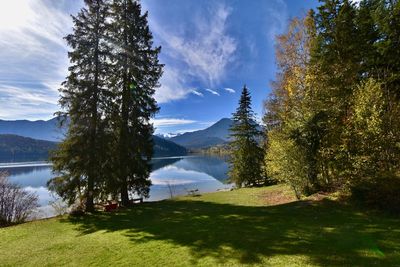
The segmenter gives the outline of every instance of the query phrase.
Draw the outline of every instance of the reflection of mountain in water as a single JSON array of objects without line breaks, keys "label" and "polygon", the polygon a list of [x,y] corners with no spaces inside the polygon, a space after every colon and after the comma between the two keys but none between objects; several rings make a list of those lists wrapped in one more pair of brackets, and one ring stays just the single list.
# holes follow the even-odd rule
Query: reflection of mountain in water
[{"label": "reflection of mountain in water", "polygon": [[[181,169],[189,171],[194,171],[200,173],[204,173],[222,182],[223,182],[227,179],[228,163],[221,158],[205,156],[195,156],[191,157],[184,157],[162,158],[156,158],[152,160],[152,170],[153,172],[168,166],[174,166]],[[19,184],[22,186],[41,187],[39,186],[45,187],[48,180],[54,176],[51,171],[51,166],[10,166],[8,167],[0,168],[0,171],[5,171],[9,173],[11,181]],[[188,179],[196,179],[190,175],[189,175]]]},{"label": "reflection of mountain in water", "polygon": [[195,171],[205,173],[216,179],[220,181],[226,181],[228,177],[227,174],[229,166],[227,162],[223,158],[213,157],[198,156],[194,157],[190,157],[184,158],[178,162],[174,164],[177,167],[182,169]]},{"label": "reflection of mountain in water", "polygon": [[162,168],[175,163],[182,159],[183,158],[177,157],[174,157],[170,158],[156,158],[152,159],[151,163],[152,165],[152,171],[155,171]]}]

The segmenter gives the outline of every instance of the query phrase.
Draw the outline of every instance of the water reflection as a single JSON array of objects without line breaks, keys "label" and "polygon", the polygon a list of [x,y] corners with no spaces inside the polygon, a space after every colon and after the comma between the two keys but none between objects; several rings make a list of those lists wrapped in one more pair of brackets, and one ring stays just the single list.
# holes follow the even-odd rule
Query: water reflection
[{"label": "water reflection", "polygon": [[[146,201],[155,201],[168,198],[172,195],[174,196],[185,195],[191,190],[198,189],[200,193],[211,192],[231,187],[225,182],[227,178],[228,164],[224,159],[216,157],[202,156],[188,156],[186,157],[155,158],[152,163],[152,172],[150,176],[152,184],[150,191],[150,198]],[[44,162],[35,162],[37,163],[9,164],[0,164],[0,171],[7,171],[10,175],[10,180],[15,183],[19,184],[28,190],[38,194],[42,213],[41,217],[45,217],[52,216],[48,202],[55,199],[48,191],[46,187],[47,181],[52,177],[51,166]]]}]

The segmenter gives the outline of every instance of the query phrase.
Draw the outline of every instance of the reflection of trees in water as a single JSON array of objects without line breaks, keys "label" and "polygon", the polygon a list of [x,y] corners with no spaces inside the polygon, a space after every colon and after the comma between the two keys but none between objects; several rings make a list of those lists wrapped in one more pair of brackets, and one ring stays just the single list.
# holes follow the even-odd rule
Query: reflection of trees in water
[{"label": "reflection of trees in water", "polygon": [[[206,156],[195,156],[191,157],[157,158],[152,160],[152,172],[170,165],[173,165],[179,168],[189,171],[194,171],[206,174],[220,181],[225,181],[227,178],[227,174],[229,166],[227,162],[223,158]],[[4,171],[8,172],[10,176],[13,176],[29,174],[35,172],[42,171],[48,169],[51,173],[51,166],[28,166],[24,167],[12,167],[0,168],[0,171]]]},{"label": "reflection of trees in water", "polygon": [[35,154],[15,155],[0,155],[0,163],[8,163],[27,162],[40,161],[44,161],[48,160],[48,156],[47,153],[45,154]]},{"label": "reflection of trees in water", "polygon": [[[37,171],[39,171],[52,168],[50,167],[52,166],[28,166],[24,167],[12,167],[0,168],[0,171],[4,171],[8,173],[11,176],[13,176],[27,174]],[[50,169],[49,171],[51,171]]]}]

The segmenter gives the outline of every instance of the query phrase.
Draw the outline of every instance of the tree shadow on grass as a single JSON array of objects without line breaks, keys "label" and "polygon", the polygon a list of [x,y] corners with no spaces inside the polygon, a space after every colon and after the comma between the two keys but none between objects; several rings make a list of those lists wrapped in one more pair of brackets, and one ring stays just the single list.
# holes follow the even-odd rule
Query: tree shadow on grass
[{"label": "tree shadow on grass", "polygon": [[311,264],[326,266],[372,266],[392,266],[400,263],[400,233],[397,218],[380,218],[374,215],[368,216],[350,207],[328,200],[316,202],[301,201],[281,205],[265,207],[254,207],[215,203],[196,200],[183,200],[175,201],[169,200],[140,205],[114,213],[104,213],[81,217],[70,217],[63,222],[74,223],[82,236],[101,230],[108,232],[124,230],[122,234],[128,236],[132,242],[138,243],[161,240],[190,248],[194,265],[202,257],[209,256],[222,263],[232,259],[242,264],[251,264],[262,263],[265,258],[281,255],[305,256]]}]

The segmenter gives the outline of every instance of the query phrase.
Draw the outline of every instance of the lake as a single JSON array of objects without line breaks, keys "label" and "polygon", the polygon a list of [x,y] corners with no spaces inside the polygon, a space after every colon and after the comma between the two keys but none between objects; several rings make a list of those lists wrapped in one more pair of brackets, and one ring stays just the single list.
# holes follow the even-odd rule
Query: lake
[{"label": "lake", "polygon": [[[144,201],[156,201],[169,198],[172,196],[186,195],[188,191],[198,189],[200,194],[203,193],[229,189],[232,186],[226,183],[227,178],[228,164],[224,159],[218,157],[204,156],[194,156],[175,157],[161,158],[156,158],[152,160],[153,169],[150,176],[152,183],[150,190],[150,197]],[[0,171],[7,171],[9,174],[9,178],[13,183],[17,183],[30,192],[35,192],[39,197],[39,207],[35,216],[39,218],[50,217],[55,215],[55,211],[48,203],[57,199],[46,189],[46,183],[52,176],[50,164],[45,162],[23,162],[21,163],[0,163]]]}]

